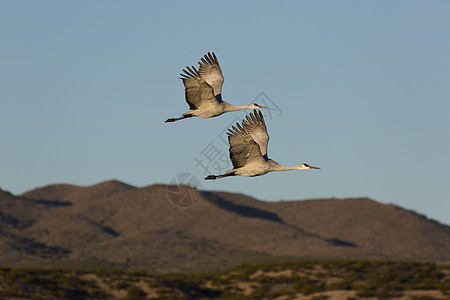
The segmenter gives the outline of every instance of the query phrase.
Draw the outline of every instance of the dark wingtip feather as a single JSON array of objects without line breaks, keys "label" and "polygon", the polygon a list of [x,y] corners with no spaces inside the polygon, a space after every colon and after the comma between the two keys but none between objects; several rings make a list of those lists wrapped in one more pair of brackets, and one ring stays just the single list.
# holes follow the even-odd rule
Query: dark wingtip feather
[{"label": "dark wingtip feather", "polygon": [[251,118],[253,123],[257,124],[257,120],[256,113],[255,111],[252,113],[250,113],[250,118]]},{"label": "dark wingtip feather", "polygon": [[212,63],[209,58],[208,54],[205,54],[202,60],[204,59],[206,61],[206,65],[207,64],[211,65]]},{"label": "dark wingtip feather", "polygon": [[265,121],[263,115],[261,111],[258,111],[258,112],[260,119],[261,123],[265,126]]},{"label": "dark wingtip feather", "polygon": [[188,66],[186,66],[186,68],[189,72],[193,74],[194,73],[192,69]]}]

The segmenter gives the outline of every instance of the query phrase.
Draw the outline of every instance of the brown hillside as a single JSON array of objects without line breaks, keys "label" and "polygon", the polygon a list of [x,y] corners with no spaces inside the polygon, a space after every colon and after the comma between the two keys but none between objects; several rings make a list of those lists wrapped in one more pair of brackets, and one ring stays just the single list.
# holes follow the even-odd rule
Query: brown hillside
[{"label": "brown hillside", "polygon": [[71,201],[93,200],[108,196],[135,188],[135,187],[116,180],[109,180],[111,181],[106,181],[87,187],[83,187],[67,184],[56,184],[34,189],[21,195],[23,197],[33,199],[39,199],[63,201]]},{"label": "brown hillside", "polygon": [[[108,181],[82,188],[72,185],[52,185],[27,192],[20,196],[14,196],[5,192],[0,192],[0,223],[3,234],[0,238],[0,263],[11,261],[22,262],[31,258],[43,260],[63,261],[68,259],[83,261],[93,256],[132,269],[143,268],[157,272],[167,272],[195,270],[214,270],[251,260],[265,260],[276,257],[321,258],[360,258],[424,260],[450,260],[450,228],[393,205],[385,205],[366,198],[340,200],[334,199],[276,202],[264,202],[244,195],[221,192],[198,192],[186,186],[181,186],[177,196],[197,195],[199,200],[192,208],[179,208],[169,201],[167,185],[154,185],[138,188],[116,181]],[[33,255],[33,247],[40,250]]]},{"label": "brown hillside", "polygon": [[42,205],[34,201],[20,197],[16,197],[7,192],[0,190],[0,262],[14,263],[18,263],[24,260],[57,258],[66,255],[69,251],[57,246],[55,247],[50,247],[40,242],[35,236],[28,234],[27,230],[35,224],[43,211]]},{"label": "brown hillside", "polygon": [[263,207],[267,210],[283,217],[285,222],[303,229],[308,232],[330,239],[337,239],[349,242],[357,246],[358,255],[368,258],[429,259],[448,260],[449,256],[450,234],[450,227],[440,224],[412,211],[406,210],[391,204],[381,204],[368,198],[348,199],[339,200],[335,199],[312,200],[302,201],[289,201],[265,203],[245,196],[225,193],[219,193],[221,197],[231,202],[240,204],[245,203],[254,207]]},{"label": "brown hillside", "polygon": [[23,193],[21,196],[25,198],[35,199],[39,200],[40,199],[60,201],[65,199],[67,196],[72,194],[82,188],[78,186],[67,184],[52,184],[54,185],[49,185],[41,188],[37,188],[27,192]]}]

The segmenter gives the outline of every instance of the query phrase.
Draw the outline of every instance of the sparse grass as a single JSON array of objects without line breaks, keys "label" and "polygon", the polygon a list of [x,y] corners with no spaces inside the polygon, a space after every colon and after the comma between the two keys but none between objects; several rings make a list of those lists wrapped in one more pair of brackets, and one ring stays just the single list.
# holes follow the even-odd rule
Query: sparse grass
[{"label": "sparse grass", "polygon": [[127,297],[126,295],[123,299],[122,297],[121,300],[137,300],[146,299],[146,293],[142,291],[142,290],[135,286],[130,286],[127,290]]},{"label": "sparse grass", "polygon": [[[20,269],[0,268],[0,298],[57,299],[112,299],[115,291],[127,292],[121,299],[185,299],[240,299],[244,300],[257,299],[292,299],[299,295],[309,295],[311,300],[324,300],[330,298],[322,292],[343,291],[352,291],[355,295],[347,299],[358,299],[366,297],[374,297],[380,299],[395,299],[409,290],[439,291],[443,299],[450,299],[450,266],[431,263],[379,261],[315,261],[311,260],[274,263],[266,263],[257,265],[243,264],[229,270],[215,273],[154,275],[147,272],[129,272],[118,270],[75,271],[64,269],[46,269],[26,268]],[[411,296],[411,299],[432,299],[428,294]],[[85,279],[97,277],[97,281]],[[103,284],[99,287],[98,282]]]}]

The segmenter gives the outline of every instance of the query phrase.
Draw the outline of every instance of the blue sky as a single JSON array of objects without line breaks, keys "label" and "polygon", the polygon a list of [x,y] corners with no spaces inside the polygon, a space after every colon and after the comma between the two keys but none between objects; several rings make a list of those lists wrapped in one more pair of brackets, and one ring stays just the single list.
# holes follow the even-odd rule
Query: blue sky
[{"label": "blue sky", "polygon": [[[392,203],[450,225],[450,65],[450,2],[444,1],[254,1],[246,3],[206,1],[0,1],[0,187],[15,194],[52,183],[68,183],[86,186],[113,178],[137,186],[168,182],[179,173],[188,172],[201,179],[202,189],[244,193],[265,201],[366,196],[383,203]],[[305,162],[323,168],[318,171],[278,172],[255,178],[234,177],[211,182],[203,180],[204,171],[195,160],[207,161],[204,152],[214,146],[226,159],[227,147],[219,137],[232,121],[245,116],[243,112],[230,113],[214,119],[190,119],[168,124],[163,121],[169,117],[176,117],[188,110],[179,73],[187,65],[194,65],[207,51],[214,51],[218,57],[224,74],[223,99],[233,104],[242,105],[252,102],[263,92],[265,101],[274,109],[266,118],[270,137],[269,156],[287,166]],[[220,163],[217,158],[208,165],[212,174]]]}]

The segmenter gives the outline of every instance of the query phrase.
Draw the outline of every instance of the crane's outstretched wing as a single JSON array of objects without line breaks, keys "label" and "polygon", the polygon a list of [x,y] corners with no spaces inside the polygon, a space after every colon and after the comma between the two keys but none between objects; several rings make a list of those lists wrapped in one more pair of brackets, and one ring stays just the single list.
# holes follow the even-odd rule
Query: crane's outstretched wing
[{"label": "crane's outstretched wing", "polygon": [[199,74],[208,84],[212,86],[214,90],[214,94],[219,102],[222,102],[221,91],[224,80],[218,60],[215,54],[208,52],[204,56],[199,63]]},{"label": "crane's outstretched wing", "polygon": [[261,153],[259,145],[255,142],[246,128],[238,123],[236,123],[237,128],[233,126],[227,133],[230,146],[229,149],[230,158],[232,162],[234,169],[239,168],[249,164],[264,164],[264,159]]},{"label": "crane's outstretched wing", "polygon": [[267,147],[269,139],[269,136],[267,132],[267,128],[261,111],[255,111],[247,115],[243,121],[243,125],[249,133],[252,139],[259,145],[261,153],[266,161],[268,160],[267,151]]},{"label": "crane's outstretched wing", "polygon": [[214,90],[212,86],[207,83],[201,76],[197,70],[193,66],[192,69],[188,67],[182,71],[186,74],[180,74],[182,80],[185,87],[185,98],[191,110],[202,108],[210,107],[218,105],[219,103],[214,94]]}]

